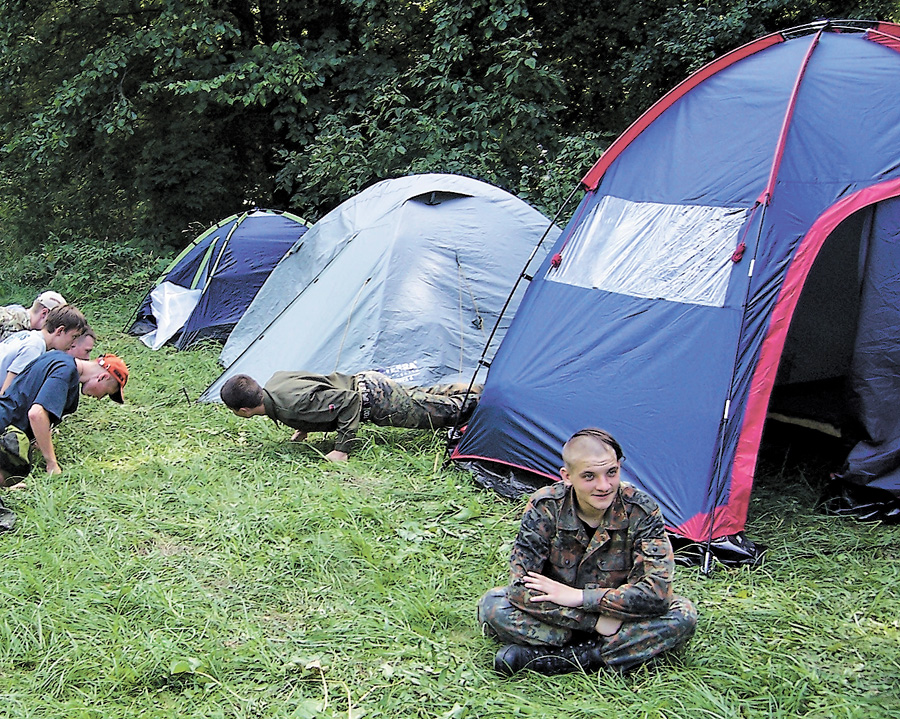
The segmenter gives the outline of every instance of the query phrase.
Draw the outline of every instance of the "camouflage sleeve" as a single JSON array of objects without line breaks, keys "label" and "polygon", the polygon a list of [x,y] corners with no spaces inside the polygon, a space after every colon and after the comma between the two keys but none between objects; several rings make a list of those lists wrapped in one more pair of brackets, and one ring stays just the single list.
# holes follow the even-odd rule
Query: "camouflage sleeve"
[{"label": "camouflage sleeve", "polygon": [[0,341],[13,334],[30,328],[30,324],[28,314],[26,309],[19,305],[9,305],[7,306],[0,306]]},{"label": "camouflage sleeve", "polygon": [[508,591],[508,599],[513,606],[545,623],[565,628],[593,631],[598,616],[577,608],[564,607],[548,601],[538,602],[529,601],[534,594],[522,581],[529,571],[545,574],[545,566],[549,559],[557,520],[549,502],[532,503],[527,506],[510,558],[510,583]]},{"label": "camouflage sleeve", "polygon": [[666,534],[660,509],[656,508],[650,514],[642,514],[630,531],[633,538],[631,547],[633,566],[625,583],[612,589],[586,585],[583,605],[586,610],[623,620],[630,621],[664,614],[668,609],[672,593],[672,580],[674,573],[674,558],[672,546]]}]

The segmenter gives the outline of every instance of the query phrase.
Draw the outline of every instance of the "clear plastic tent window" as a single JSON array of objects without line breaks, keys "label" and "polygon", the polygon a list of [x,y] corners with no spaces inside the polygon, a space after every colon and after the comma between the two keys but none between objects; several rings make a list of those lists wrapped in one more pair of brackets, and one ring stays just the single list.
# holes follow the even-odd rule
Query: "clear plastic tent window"
[{"label": "clear plastic tent window", "polygon": [[549,270],[547,280],[641,297],[720,307],[724,304],[732,263],[731,258],[738,243],[738,237],[749,213],[747,209],[637,202],[607,196],[600,201],[576,230],[562,253],[562,262],[558,268]]}]

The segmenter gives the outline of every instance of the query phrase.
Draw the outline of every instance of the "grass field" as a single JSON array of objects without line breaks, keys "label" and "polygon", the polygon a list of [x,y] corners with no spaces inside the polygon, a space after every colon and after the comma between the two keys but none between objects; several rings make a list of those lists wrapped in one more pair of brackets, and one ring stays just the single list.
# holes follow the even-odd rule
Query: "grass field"
[{"label": "grass field", "polygon": [[605,673],[547,678],[528,673],[507,681],[490,670],[495,644],[479,634],[473,606],[485,590],[505,580],[508,552],[524,502],[510,502],[478,488],[465,472],[445,467],[440,435],[366,427],[366,446],[344,467],[322,461],[331,444],[316,434],[310,443],[290,445],[287,432],[262,419],[240,420],[221,408],[192,401],[217,375],[216,350],[152,352],[119,331],[137,296],[115,301],[81,305],[99,333],[98,350],[120,353],[132,369],[124,406],[85,397],[77,414],[67,419],[55,438],[63,475],[34,474],[28,490],[3,496],[20,518],[17,531],[0,536],[0,717],[45,717],[664,717],[668,719],[787,717],[900,717],[900,528],[827,517],[812,509],[829,459],[820,453],[769,440],[753,498],[747,535],[770,546],[764,566],[754,570],[717,568],[710,578],[680,567],[675,587],[701,608],[699,631],[684,654],[624,677]]}]

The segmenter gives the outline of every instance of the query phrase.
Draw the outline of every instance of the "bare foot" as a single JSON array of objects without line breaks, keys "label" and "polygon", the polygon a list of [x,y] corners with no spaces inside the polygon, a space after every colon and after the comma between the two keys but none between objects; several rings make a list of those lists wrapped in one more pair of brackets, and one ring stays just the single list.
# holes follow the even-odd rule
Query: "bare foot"
[{"label": "bare foot", "polygon": [[27,485],[25,481],[21,481],[13,485],[8,486],[7,489],[11,491],[17,491],[27,489]]}]

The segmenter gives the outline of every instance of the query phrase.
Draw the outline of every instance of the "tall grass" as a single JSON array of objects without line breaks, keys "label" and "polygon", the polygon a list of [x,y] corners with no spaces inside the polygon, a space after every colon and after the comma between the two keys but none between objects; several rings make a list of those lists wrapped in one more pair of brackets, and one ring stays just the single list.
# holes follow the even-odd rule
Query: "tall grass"
[{"label": "tall grass", "polygon": [[218,373],[213,347],[179,354],[167,348],[154,352],[119,332],[139,296],[133,293],[81,301],[100,338],[97,350],[121,353],[132,369],[124,406],[83,397],[78,413],[64,421],[56,439],[63,475],[34,474],[28,490],[3,496],[20,517],[17,531],[0,536],[0,715],[12,717],[594,717],[664,717],[668,719],[794,717],[900,717],[900,625],[896,587],[900,582],[900,529],[822,516],[813,509],[823,474],[812,453],[770,442],[753,499],[747,534],[771,546],[765,564],[756,570],[718,568],[709,579],[680,568],[676,590],[696,601],[701,611],[699,632],[684,653],[624,676],[605,673],[547,678],[528,673],[502,680],[489,668],[496,645],[475,626],[474,607],[481,592],[505,580],[508,552],[524,503],[507,501],[478,488],[464,472],[444,467],[441,437],[427,433],[366,427],[364,448],[344,467],[322,461],[330,446],[319,434],[301,445],[286,442],[289,432],[262,418],[240,420],[223,409],[192,401]]}]

